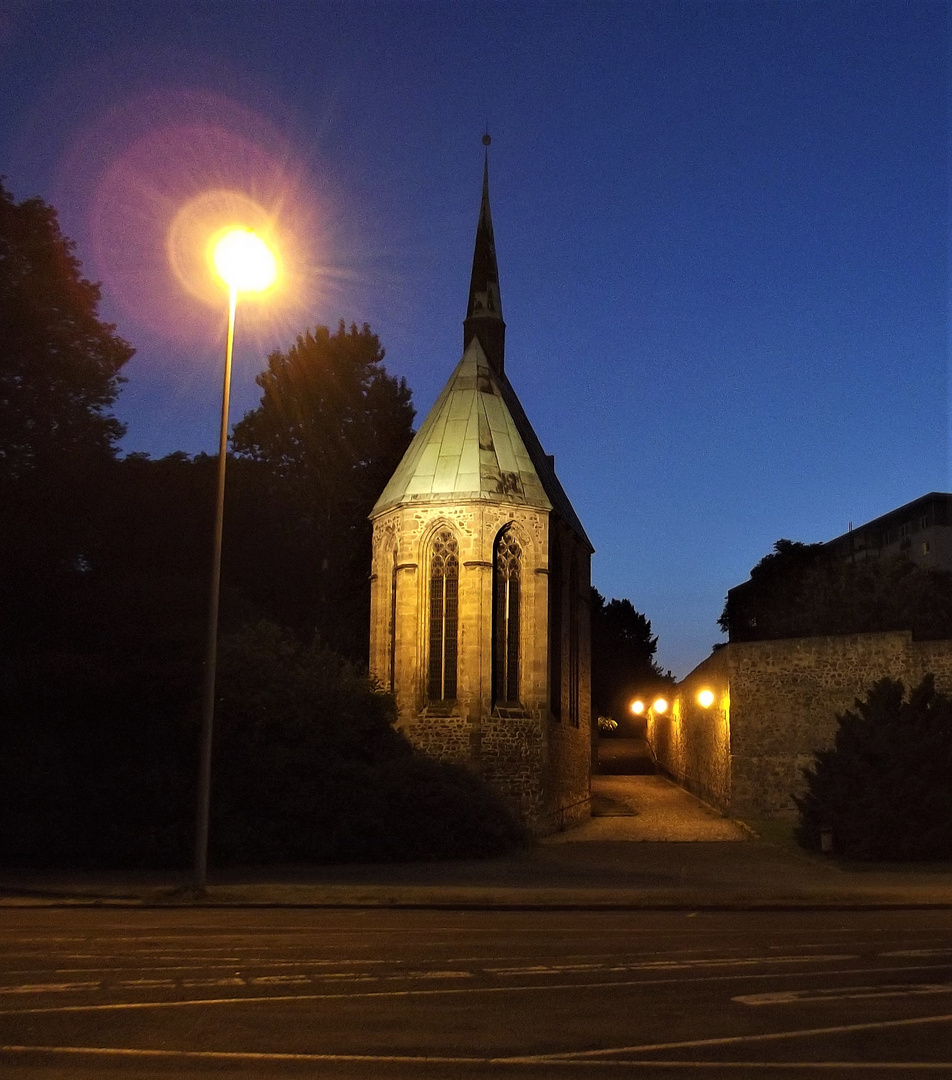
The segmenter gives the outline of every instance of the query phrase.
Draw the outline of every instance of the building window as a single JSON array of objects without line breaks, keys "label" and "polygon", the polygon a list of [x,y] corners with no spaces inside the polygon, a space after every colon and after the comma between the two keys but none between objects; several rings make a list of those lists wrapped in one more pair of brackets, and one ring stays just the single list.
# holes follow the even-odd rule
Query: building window
[{"label": "building window", "polygon": [[495,705],[516,706],[519,700],[520,629],[521,619],[521,548],[508,527],[498,535],[494,557],[493,638],[493,692]]},{"label": "building window", "polygon": [[431,701],[450,701],[456,698],[457,690],[459,557],[457,540],[447,528],[437,533],[433,543],[430,570],[429,648],[428,696]]}]

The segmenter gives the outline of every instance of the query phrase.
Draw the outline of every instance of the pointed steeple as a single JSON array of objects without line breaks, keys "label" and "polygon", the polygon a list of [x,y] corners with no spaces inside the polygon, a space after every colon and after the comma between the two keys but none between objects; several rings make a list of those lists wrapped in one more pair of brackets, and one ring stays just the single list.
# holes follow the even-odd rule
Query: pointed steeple
[{"label": "pointed steeple", "polygon": [[488,164],[488,147],[491,141],[488,133],[483,136],[483,142],[487,149],[485,155],[481,204],[476,236],[471,279],[466,317],[464,321],[464,352],[474,338],[478,339],[491,368],[501,376],[504,372],[505,325],[502,315],[498,272],[489,199]]}]

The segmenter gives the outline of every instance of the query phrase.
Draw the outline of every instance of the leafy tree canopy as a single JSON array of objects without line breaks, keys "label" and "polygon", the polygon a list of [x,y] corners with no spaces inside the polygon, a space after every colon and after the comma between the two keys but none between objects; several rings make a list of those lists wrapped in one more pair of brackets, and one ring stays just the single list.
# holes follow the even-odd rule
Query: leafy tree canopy
[{"label": "leafy tree canopy", "polygon": [[807,545],[779,539],[772,552],[752,568],[750,581],[730,591],[719,624],[732,641],[909,629],[916,638],[952,638],[952,574],[936,568],[921,567],[903,555],[855,562],[839,558],[822,544]]},{"label": "leafy tree canopy", "polygon": [[115,333],[115,327],[98,320],[99,287],[83,278],[74,243],[61,234],[55,210],[37,197],[18,203],[0,183],[0,437],[0,479],[16,479],[37,470],[62,471],[64,462],[77,463],[111,456],[124,428],[108,411],[115,400],[121,380],[119,372],[135,351]]},{"label": "leafy tree canopy", "polygon": [[273,474],[306,489],[317,503],[351,505],[369,511],[391,476],[410,441],[415,413],[406,381],[389,375],[383,365],[384,351],[367,325],[346,327],[342,320],[334,334],[325,325],[301,335],[286,353],[275,351],[268,358],[267,369],[255,379],[263,391],[260,404],[235,426],[232,443],[235,453],[265,463]]},{"label": "leafy tree canopy", "polygon": [[905,699],[903,683],[886,678],[876,682],[854,708],[840,715],[833,747],[817,752],[812,767],[803,771],[808,785],[805,794],[796,800],[800,812],[797,839],[806,848],[819,849],[821,830],[831,829],[835,853],[851,858],[895,860],[952,859],[952,719],[952,699],[936,690],[930,674]]},{"label": "leafy tree canopy", "polygon": [[243,537],[239,548],[225,555],[225,573],[274,621],[309,635],[316,629],[325,641],[354,659],[366,657],[372,531],[367,517],[411,441],[414,411],[406,381],[389,375],[383,365],[384,352],[370,328],[340,323],[335,333],[321,325],[299,338],[287,352],[273,352],[257,381],[263,392],[260,404],[235,426],[232,445],[239,458],[230,506],[235,525],[226,527],[226,537]]}]

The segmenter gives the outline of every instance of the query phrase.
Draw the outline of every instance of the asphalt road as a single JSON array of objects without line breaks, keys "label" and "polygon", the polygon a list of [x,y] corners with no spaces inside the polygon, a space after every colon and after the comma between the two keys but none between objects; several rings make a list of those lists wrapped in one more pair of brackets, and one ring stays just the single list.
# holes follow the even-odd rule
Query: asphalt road
[{"label": "asphalt road", "polygon": [[268,909],[4,909],[0,929],[0,1074],[7,1080],[70,1077],[342,1077],[369,1078],[665,1076],[952,1076],[952,911],[796,912],[427,911]]}]

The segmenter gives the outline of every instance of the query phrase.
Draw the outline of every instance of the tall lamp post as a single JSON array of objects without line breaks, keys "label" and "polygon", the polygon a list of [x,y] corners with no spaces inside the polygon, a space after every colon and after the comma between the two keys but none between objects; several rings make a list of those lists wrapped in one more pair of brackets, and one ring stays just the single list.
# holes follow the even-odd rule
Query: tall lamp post
[{"label": "tall lamp post", "polygon": [[207,878],[212,742],[214,720],[220,581],[226,458],[232,360],[238,292],[262,292],[274,284],[277,274],[276,257],[265,242],[252,231],[236,228],[225,233],[214,247],[213,258],[215,269],[229,290],[229,311],[222,398],[212,572],[210,585],[203,695],[194,858],[194,886],[200,893],[206,889]]}]

